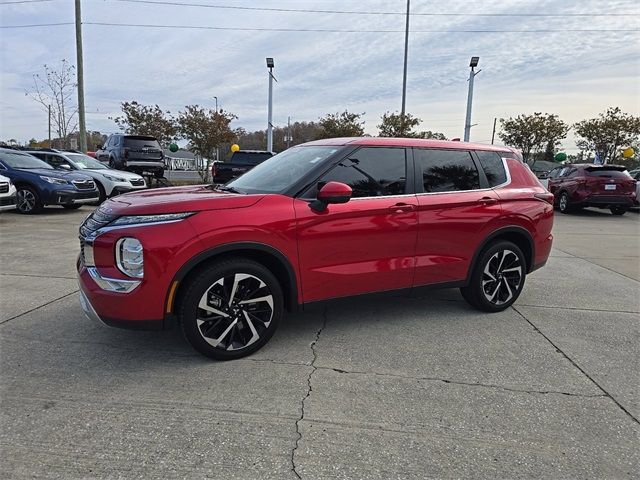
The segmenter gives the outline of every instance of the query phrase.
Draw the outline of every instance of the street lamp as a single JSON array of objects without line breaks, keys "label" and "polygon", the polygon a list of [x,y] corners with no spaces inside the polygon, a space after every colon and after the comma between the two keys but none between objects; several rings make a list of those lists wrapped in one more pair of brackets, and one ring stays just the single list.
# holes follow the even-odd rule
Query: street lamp
[{"label": "street lamp", "polygon": [[273,149],[273,127],[272,123],[273,103],[273,81],[275,78],[272,73],[274,66],[274,59],[269,56],[266,60],[266,64],[269,71],[269,81],[268,104],[268,117],[267,140],[267,151],[271,152]]},{"label": "street lamp", "polygon": [[470,73],[468,81],[469,82],[467,104],[465,124],[464,133],[464,141],[468,142],[470,137],[471,121],[471,116],[473,93],[474,79],[476,75],[480,73],[481,69],[475,72],[475,68],[478,66],[479,60],[478,56],[471,57],[469,67],[470,65]]}]

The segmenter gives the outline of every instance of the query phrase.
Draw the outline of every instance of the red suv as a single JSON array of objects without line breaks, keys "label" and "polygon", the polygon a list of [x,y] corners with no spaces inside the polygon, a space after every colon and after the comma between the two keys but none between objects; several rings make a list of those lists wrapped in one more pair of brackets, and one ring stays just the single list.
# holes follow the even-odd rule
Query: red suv
[{"label": "red suv", "polygon": [[414,139],[378,138],[342,138],[317,141],[294,147],[272,157],[224,187],[205,185],[159,189],[121,195],[104,203],[80,225],[81,253],[77,263],[83,307],[88,316],[109,325],[131,328],[161,328],[176,316],[190,344],[201,353],[217,359],[231,359],[250,354],[269,341],[285,311],[329,299],[383,291],[432,287],[459,287],[468,303],[489,313],[506,309],[519,297],[527,274],[545,264],[552,244],[553,198],[511,149],[482,145]]},{"label": "red suv", "polygon": [[589,207],[607,208],[615,215],[622,215],[630,208],[634,206],[636,199],[636,182],[626,170],[625,166],[586,164],[568,164],[549,171],[548,190],[554,194],[559,210],[564,214],[580,208]]}]

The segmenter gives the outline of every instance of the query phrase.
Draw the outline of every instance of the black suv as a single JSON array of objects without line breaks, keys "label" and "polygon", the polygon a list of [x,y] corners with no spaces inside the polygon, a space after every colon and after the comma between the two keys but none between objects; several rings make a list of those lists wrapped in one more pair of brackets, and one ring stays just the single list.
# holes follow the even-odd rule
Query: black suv
[{"label": "black suv", "polygon": [[264,161],[274,156],[274,152],[255,150],[237,150],[230,158],[227,162],[214,162],[211,167],[211,172],[214,184],[224,184],[245,173]]},{"label": "black suv", "polygon": [[95,154],[97,159],[104,163],[108,163],[109,167],[114,169],[131,171],[140,174],[144,172],[152,173],[156,177],[161,179],[164,175],[164,153],[157,139],[151,136],[132,135],[120,134],[114,134],[109,136],[105,144],[99,147]]}]

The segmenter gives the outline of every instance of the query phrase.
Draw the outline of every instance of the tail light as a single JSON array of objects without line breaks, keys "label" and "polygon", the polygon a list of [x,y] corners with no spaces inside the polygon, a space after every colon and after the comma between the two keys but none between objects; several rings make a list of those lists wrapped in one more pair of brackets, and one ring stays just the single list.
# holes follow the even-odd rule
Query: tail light
[{"label": "tail light", "polygon": [[215,177],[217,174],[217,169],[216,162],[213,162],[211,166],[211,172],[212,178],[216,178]]},{"label": "tail light", "polygon": [[548,192],[543,192],[545,193],[535,193],[534,196],[536,198],[544,201],[552,205],[553,205],[554,200],[554,196],[552,193]]}]

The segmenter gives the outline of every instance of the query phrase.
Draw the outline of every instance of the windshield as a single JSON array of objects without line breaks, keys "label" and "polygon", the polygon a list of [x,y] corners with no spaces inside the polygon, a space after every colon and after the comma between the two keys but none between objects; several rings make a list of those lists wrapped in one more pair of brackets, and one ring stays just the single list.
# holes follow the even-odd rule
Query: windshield
[{"label": "windshield", "polygon": [[317,164],[331,156],[342,147],[332,146],[314,146],[302,147],[291,148],[270,158],[227,185],[241,192],[254,193],[281,193],[298,181]]},{"label": "windshield", "polygon": [[10,167],[18,169],[53,169],[53,167],[41,160],[31,155],[23,153],[2,151],[4,152],[0,152],[0,159]]},{"label": "windshield", "polygon": [[77,168],[82,169],[94,169],[99,170],[108,168],[103,164],[95,159],[87,155],[74,153],[65,153],[65,155]]}]

